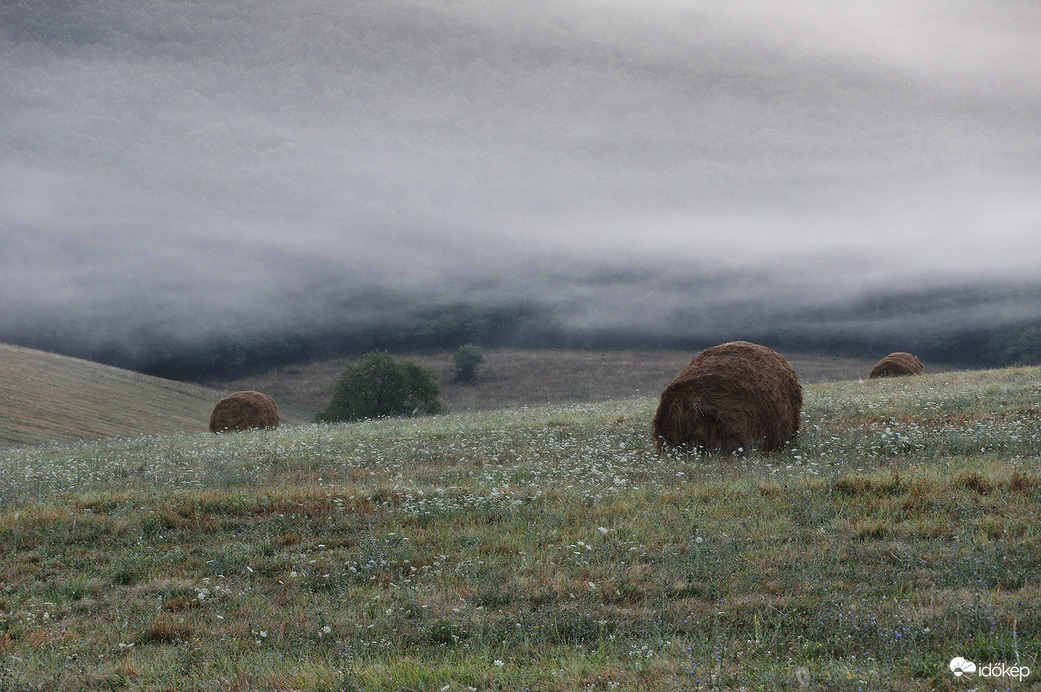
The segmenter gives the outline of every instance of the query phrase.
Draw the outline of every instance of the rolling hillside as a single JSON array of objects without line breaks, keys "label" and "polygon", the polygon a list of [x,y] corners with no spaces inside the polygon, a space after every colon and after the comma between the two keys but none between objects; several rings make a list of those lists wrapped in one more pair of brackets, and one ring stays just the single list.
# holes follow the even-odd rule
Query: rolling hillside
[{"label": "rolling hillside", "polygon": [[[493,348],[484,350],[485,362],[479,366],[477,382],[461,384],[453,382],[453,351],[394,355],[413,360],[437,372],[441,389],[440,402],[454,412],[489,410],[563,403],[596,402],[640,396],[657,396],[690,360],[696,350],[663,350],[657,349],[594,351],[590,350]],[[268,393],[279,402],[280,409],[308,419],[328,404],[336,381],[345,366],[344,358],[286,366],[233,381],[208,383],[214,387],[230,390],[254,389]],[[785,353],[803,384],[866,377],[877,358],[855,358]],[[933,363],[926,363],[926,372],[937,372],[950,368]]]},{"label": "rolling hillside", "polygon": [[[152,377],[83,360],[0,343],[0,446],[96,438],[205,431],[214,402],[230,391],[256,389],[275,397],[284,423],[307,422],[328,403],[345,362],[340,359],[287,366],[234,381],[214,382],[198,385]],[[452,352],[401,354],[438,372],[442,403],[454,412],[504,409],[539,405],[603,401],[656,395],[691,358],[691,351],[645,350],[606,351],[487,349],[475,384],[453,383]],[[804,384],[865,377],[875,359],[786,354]],[[927,373],[947,369],[927,362]]]},{"label": "rolling hillside", "polygon": [[78,359],[0,343],[0,446],[108,437],[123,437],[207,430],[210,411],[222,394],[216,390],[194,385],[165,380]]}]

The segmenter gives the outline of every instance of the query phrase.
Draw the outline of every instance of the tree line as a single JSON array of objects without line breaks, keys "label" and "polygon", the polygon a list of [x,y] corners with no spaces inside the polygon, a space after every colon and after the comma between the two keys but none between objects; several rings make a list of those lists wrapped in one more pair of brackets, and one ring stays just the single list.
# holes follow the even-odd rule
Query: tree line
[{"label": "tree line", "polygon": [[530,305],[483,307],[464,303],[421,308],[403,319],[380,322],[321,323],[251,332],[241,328],[226,330],[203,339],[181,340],[168,333],[142,334],[134,341],[115,342],[76,332],[0,333],[1,341],[84,358],[169,379],[203,382],[227,380],[284,365],[364,354],[373,350],[403,352],[456,350],[467,344],[486,347],[609,349],[626,348],[674,348],[695,351],[736,337],[761,343],[784,352],[813,352],[877,358],[895,350],[913,352],[924,360],[971,367],[994,367],[1041,364],[1041,320],[1025,320],[994,327],[968,324],[941,329],[915,326],[912,320],[873,331],[863,325],[829,328],[835,316],[820,311],[805,313],[781,326],[769,325],[759,330],[738,327],[732,332],[700,332],[697,323],[685,331],[654,333],[620,330],[572,330],[551,311]]},{"label": "tree line", "polygon": [[735,335],[724,334],[699,336],[679,335],[663,336],[613,331],[595,333],[568,331],[549,316],[526,316],[515,314],[507,321],[488,320],[481,316],[468,320],[476,312],[469,308],[459,312],[446,310],[441,319],[410,325],[387,326],[372,324],[341,330],[288,334],[217,336],[205,343],[173,351],[167,346],[116,365],[171,379],[200,381],[230,379],[282,365],[360,354],[376,349],[397,352],[433,350],[454,350],[469,344],[491,347],[607,349],[634,348],[672,348],[698,350],[732,338],[745,338],[790,352],[817,352],[848,356],[879,357],[895,350],[912,352],[925,360],[969,367],[998,367],[1022,365],[1041,365],[1041,322],[1028,322],[996,328],[968,328],[940,333],[911,330],[885,333],[874,338],[858,332],[801,332],[794,330],[767,330]]}]

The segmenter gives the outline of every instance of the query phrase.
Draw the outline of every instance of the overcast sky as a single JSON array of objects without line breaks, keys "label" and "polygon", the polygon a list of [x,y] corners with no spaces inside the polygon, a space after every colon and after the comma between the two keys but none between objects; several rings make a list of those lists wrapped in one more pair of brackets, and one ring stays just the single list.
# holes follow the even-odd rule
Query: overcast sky
[{"label": "overcast sky", "polygon": [[[155,0],[75,0],[58,9],[3,3],[0,14],[0,318],[10,327],[85,320],[113,339],[147,324],[186,334],[330,315],[366,316],[381,309],[373,294],[408,301],[536,302],[556,309],[572,325],[666,329],[678,320],[725,319],[730,303],[822,305],[894,288],[1036,278],[1041,242],[1041,3],[1031,0],[708,1],[483,0],[247,0],[177,3]],[[1003,316],[1039,316],[1029,300]],[[965,319],[995,319],[987,310]]]}]

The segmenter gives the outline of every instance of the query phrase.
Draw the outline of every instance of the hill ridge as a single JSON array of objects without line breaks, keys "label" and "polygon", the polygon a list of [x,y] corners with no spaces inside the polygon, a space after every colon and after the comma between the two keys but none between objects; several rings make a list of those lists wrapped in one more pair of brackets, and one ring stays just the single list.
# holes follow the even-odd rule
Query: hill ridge
[{"label": "hill ridge", "polygon": [[77,358],[0,342],[0,446],[20,445],[110,437],[119,437],[206,431],[210,411],[222,394],[217,389],[159,378]]}]

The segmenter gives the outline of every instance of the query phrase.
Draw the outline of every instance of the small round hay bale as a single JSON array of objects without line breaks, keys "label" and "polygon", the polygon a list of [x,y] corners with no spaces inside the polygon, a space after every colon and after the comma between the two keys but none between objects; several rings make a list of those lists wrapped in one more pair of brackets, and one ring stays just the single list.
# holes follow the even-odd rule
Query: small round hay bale
[{"label": "small round hay bale", "polygon": [[734,341],[710,348],[696,355],[673,382],[663,391],[653,422],[653,437],[659,452],[664,445],[710,452],[730,452],[742,448],[757,447],[765,452],[777,450],[798,431],[802,405],[802,387],[795,372],[784,357],[767,347],[743,341]]},{"label": "small round hay bale", "polygon": [[280,421],[277,405],[270,396],[257,391],[240,391],[232,394],[218,402],[212,411],[209,424],[210,431],[216,433],[273,427],[277,427]]},{"label": "small round hay bale", "polygon": [[880,360],[870,371],[869,379],[917,375],[924,373],[924,368],[919,359],[910,353],[902,352],[894,352]]}]

